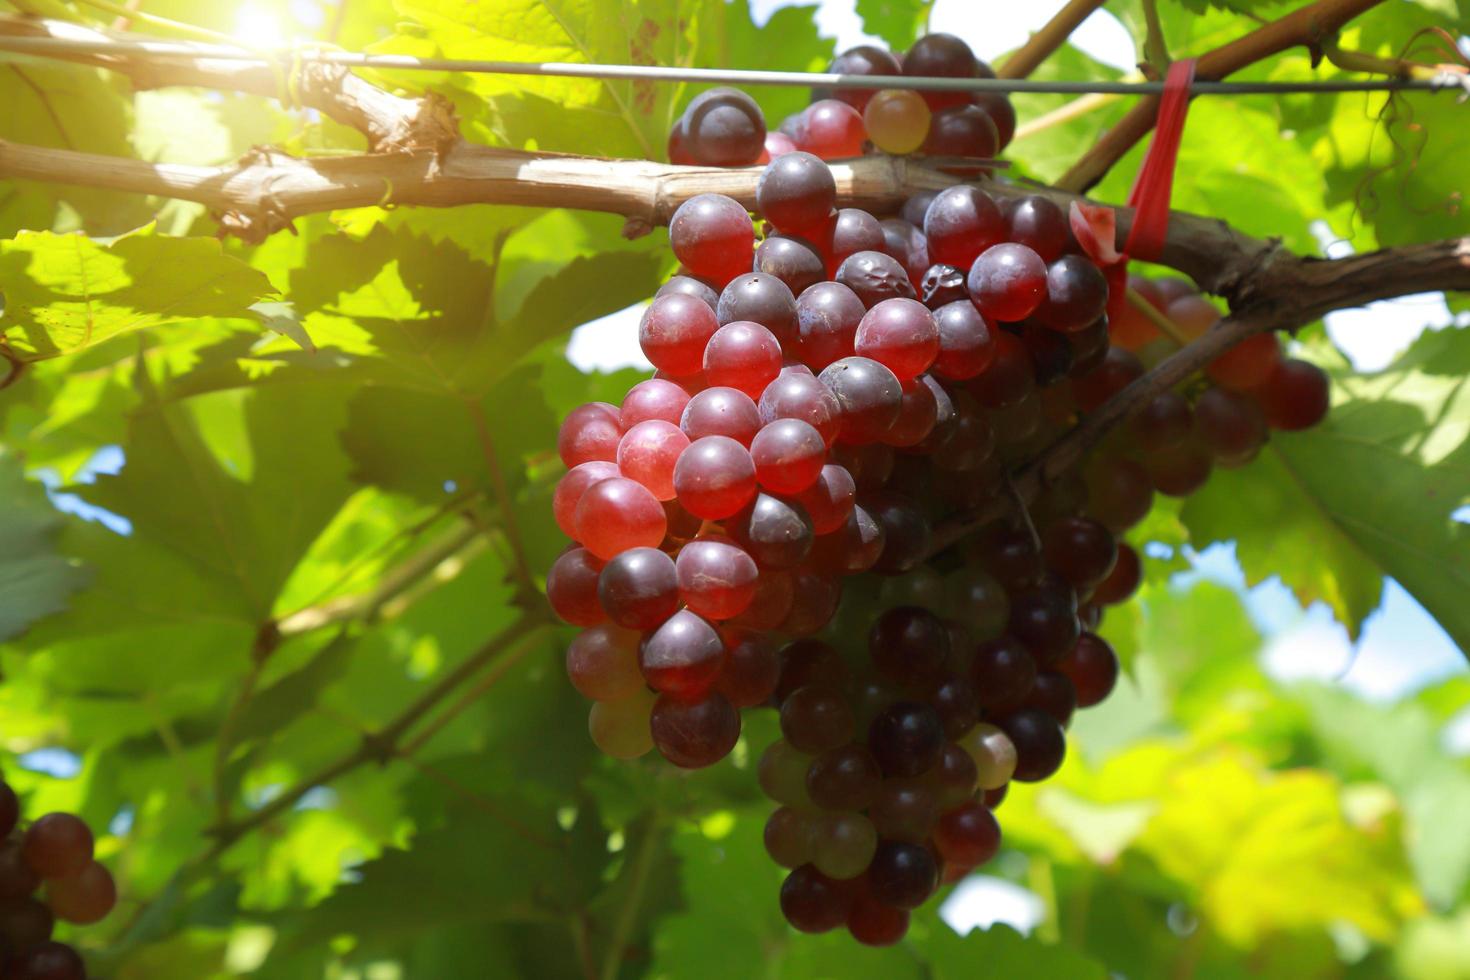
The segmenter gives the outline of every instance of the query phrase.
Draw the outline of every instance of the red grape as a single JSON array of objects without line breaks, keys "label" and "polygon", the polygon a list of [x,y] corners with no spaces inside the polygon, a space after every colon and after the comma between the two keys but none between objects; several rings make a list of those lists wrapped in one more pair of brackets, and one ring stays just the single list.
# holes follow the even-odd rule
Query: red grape
[{"label": "red grape", "polygon": [[960,269],[968,269],[982,252],[1005,239],[1005,223],[999,210],[991,198],[982,191],[969,185],[957,185],[946,189],[937,195],[925,215],[923,230],[927,240],[931,259],[935,262],[948,264]]},{"label": "red grape", "polygon": [[[968,78],[976,77],[980,70],[980,64],[966,42],[950,33],[930,33],[916,40],[902,59],[902,72],[906,76]],[[937,109],[969,101],[969,95],[962,91],[926,91],[920,94],[931,108]]]},{"label": "red grape", "polygon": [[937,713],[930,705],[912,701],[898,701],[881,711],[868,728],[868,745],[886,776],[911,777],[921,775],[931,769],[939,759],[945,741],[941,721]]},{"label": "red grape", "polygon": [[988,367],[994,356],[995,346],[990,326],[971,301],[961,300],[943,305],[934,311],[934,318],[939,331],[940,345],[933,367],[935,373],[949,380],[962,381],[976,377]]},{"label": "red grape", "polygon": [[1098,605],[1113,605],[1123,603],[1136,592],[1141,582],[1141,566],[1137,552],[1126,543],[1118,543],[1117,548],[1117,560],[1112,570],[1096,586],[1093,590],[1090,601]]},{"label": "red grape", "polygon": [[847,923],[849,932],[856,941],[867,946],[880,947],[893,945],[903,938],[909,927],[909,911],[886,905],[864,893],[854,900],[848,912]]},{"label": "red grape", "polygon": [[680,121],[682,150],[696,163],[708,166],[731,167],[754,163],[763,151],[766,132],[765,122],[759,107],[749,95],[738,89],[718,86],[696,95],[686,108]]},{"label": "red grape", "polygon": [[1135,461],[1109,456],[1097,458],[1087,469],[1088,513],[1116,534],[1121,534],[1141,521],[1152,509],[1153,487],[1147,471]]},{"label": "red grape", "polygon": [[566,551],[554,562],[547,576],[546,593],[555,613],[566,622],[579,626],[594,626],[605,621],[607,616],[598,599],[598,582],[603,563],[587,549],[576,547]]},{"label": "red grape", "polygon": [[1064,255],[1049,266],[1046,277],[1046,298],[1037,311],[1037,318],[1050,327],[1065,332],[1074,332],[1086,329],[1105,314],[1109,293],[1107,281],[1096,265],[1082,255]]},{"label": "red grape", "polygon": [[949,652],[949,636],[946,628],[936,615],[922,608],[901,606],[884,612],[873,624],[868,633],[868,651],[878,674],[894,682],[907,686],[922,684],[936,677],[942,669]]},{"label": "red grape", "polygon": [[1048,263],[1056,262],[1068,245],[1068,221],[1061,208],[1048,198],[1038,195],[1030,195],[1017,200],[1006,215],[1010,240],[1030,247]]},{"label": "red grape", "polygon": [[1017,404],[1035,389],[1035,374],[1029,352],[1020,339],[1005,331],[995,331],[992,336],[992,359],[985,369],[969,382],[968,391],[980,404],[988,408],[996,409]]},{"label": "red grape", "polygon": [[832,930],[845,923],[853,898],[852,886],[834,880],[823,874],[811,864],[805,864],[792,871],[783,882],[780,892],[780,906],[783,915],[793,928],[806,933],[819,933]]},{"label": "red grape", "polygon": [[829,270],[834,273],[849,256],[864,251],[882,252],[886,245],[886,240],[881,223],[871,213],[855,208],[844,208],[835,213],[826,239],[829,264]]},{"label": "red grape", "polygon": [[930,367],[939,351],[939,331],[933,315],[922,303],[906,298],[894,298],[881,301],[868,310],[860,321],[855,338],[855,350],[860,357],[871,358],[890,370],[900,381],[912,379]]},{"label": "red grape", "polygon": [[1014,779],[1025,782],[1038,782],[1054,774],[1060,766],[1066,750],[1065,736],[1061,725],[1049,715],[1036,709],[1024,709],[1002,718],[1000,725],[1016,748],[1017,762]]},{"label": "red grape", "polygon": [[999,851],[1001,836],[1000,826],[992,814],[983,804],[971,801],[942,814],[935,832],[935,841],[944,860],[965,867],[973,867],[985,863]]},{"label": "red grape", "polygon": [[809,797],[818,807],[834,810],[859,810],[868,806],[876,795],[882,782],[882,776],[877,762],[866,748],[857,744],[849,744],[828,750],[815,758],[807,772],[806,783]]},{"label": "red grape", "polygon": [[816,481],[794,499],[807,513],[812,523],[814,533],[819,536],[831,533],[845,524],[854,507],[856,496],[856,485],[848,471],[840,465],[830,463],[823,466]]},{"label": "red grape", "polygon": [[103,920],[116,904],[116,887],[112,876],[104,866],[94,860],[72,876],[48,879],[46,886],[46,901],[55,915],[62,920],[77,924],[91,924]]},{"label": "red grape", "polygon": [[810,861],[812,852],[812,837],[816,822],[814,814],[788,806],[780,806],[772,813],[765,824],[763,839],[768,854],[777,865],[789,869],[798,867]]},{"label": "red grape", "polygon": [[1259,395],[1266,419],[1271,428],[1286,431],[1297,431],[1315,426],[1326,416],[1330,403],[1329,379],[1326,373],[1311,363],[1295,359],[1282,359],[1260,390]]},{"label": "red grape", "polygon": [[1195,405],[1195,416],[1200,436],[1210,448],[1218,464],[1228,467],[1242,465],[1255,457],[1267,438],[1267,426],[1265,416],[1257,403],[1245,395],[1222,388],[1211,387],[1200,396]]},{"label": "red grape", "polygon": [[754,230],[748,211],[734,199],[718,194],[702,193],[687,199],[674,212],[669,225],[669,237],[672,250],[681,263],[696,275],[722,284],[751,268],[754,240]]},{"label": "red grape", "polygon": [[811,104],[803,113],[802,130],[798,142],[799,148],[824,160],[829,160],[861,156],[866,135],[862,117],[856,109],[844,102],[833,99],[823,99]]},{"label": "red grape", "polygon": [[879,902],[892,907],[906,909],[916,908],[928,899],[938,885],[938,868],[933,856],[926,847],[906,842],[887,840],[880,842],[869,869],[869,878],[873,895]]},{"label": "red grape", "polygon": [[1002,145],[996,124],[990,115],[979,107],[972,104],[961,104],[943,108],[934,113],[922,151],[929,156],[952,156],[987,159],[995,157]]},{"label": "red grape", "polygon": [[674,561],[658,548],[641,547],[627,550],[611,558],[600,572],[598,580],[598,596],[600,604],[613,622],[626,628],[643,630],[655,628],[675,612],[679,601],[679,587]]},{"label": "red grape", "polygon": [[721,292],[717,306],[717,319],[722,326],[738,321],[747,321],[761,325],[771,332],[781,344],[790,344],[795,337],[796,307],[792,292],[779,277],[761,272],[747,272],[732,279]]},{"label": "red grape", "polygon": [[[836,57],[828,67],[828,74],[894,76],[901,74],[901,68],[897,59],[886,49],[872,45],[860,45],[848,49]],[[861,111],[878,89],[868,88],[837,88],[822,96],[838,99]]]},{"label": "red grape", "polygon": [[853,356],[836,361],[823,368],[818,379],[834,393],[841,408],[841,423],[838,440],[843,443],[860,444],[879,441],[897,419],[902,399],[902,387],[896,374],[883,364],[867,357]]},{"label": "red grape", "polygon": [[720,292],[699,279],[686,275],[674,275],[655,292],[655,298],[670,294],[678,294],[687,295],[705,302],[711,311],[715,311]]},{"label": "red grape", "polygon": [[799,505],[765,493],[759,493],[727,523],[731,534],[754,559],[762,569],[789,569],[800,563],[810,551],[814,537],[810,520]]},{"label": "red grape", "polygon": [[879,302],[889,299],[915,297],[915,291],[905,266],[892,256],[884,252],[866,250],[853,253],[842,261],[834,276],[835,280],[851,289],[869,310]]},{"label": "red grape", "polygon": [[819,753],[834,749],[846,743],[851,739],[854,727],[854,719],[846,698],[836,689],[818,685],[808,685],[796,689],[783,699],[780,711],[780,723],[783,736],[792,747],[804,752]]},{"label": "red grape", "polygon": [[1094,410],[1143,375],[1144,371],[1142,364],[1134,354],[1120,348],[1110,348],[1102,364],[1088,374],[1073,379],[1072,386],[1078,407],[1084,411]]},{"label": "red grape", "polygon": [[93,860],[93,836],[86,823],[74,814],[53,811],[39,818],[27,829],[22,841],[22,853],[27,863],[43,878],[57,878],[77,874]]},{"label": "red grape", "polygon": [[830,446],[836,439],[840,425],[841,406],[832,392],[813,375],[786,371],[769,384],[762,393],[758,405],[760,420],[766,427],[780,419],[796,419],[808,424],[818,432],[825,446]]},{"label": "red grape", "polygon": [[792,608],[794,597],[794,581],[788,572],[767,570],[762,572],[758,580],[755,595],[747,609],[729,621],[726,625],[754,631],[769,631],[778,628],[784,621]]},{"label": "red grape", "polygon": [[85,980],[85,965],[79,954],[71,947],[63,943],[46,941],[33,946],[15,962],[15,973],[6,973],[18,980]]},{"label": "red grape", "polygon": [[666,694],[659,697],[655,703],[650,718],[650,729],[654,745],[665,759],[677,766],[690,769],[710,766],[727,756],[739,738],[741,726],[739,712],[722,694],[711,692],[700,700],[692,701],[677,699]]},{"label": "red grape", "polygon": [[1002,710],[1020,705],[1030,693],[1037,675],[1035,660],[1022,644],[1012,636],[1003,636],[978,647],[971,665],[971,680],[978,701],[986,710]]},{"label": "red grape", "polygon": [[1192,494],[1205,484],[1212,469],[1212,455],[1196,440],[1191,438],[1175,446],[1149,455],[1143,462],[1155,489],[1159,492],[1169,496],[1182,497]]},{"label": "red grape", "polygon": [[821,282],[803,291],[796,304],[800,357],[812,370],[818,371],[843,358],[853,356],[857,328],[866,311],[861,299],[849,288],[837,282]]},{"label": "red grape", "polygon": [[1112,534],[1098,521],[1085,517],[1068,517],[1054,523],[1047,529],[1043,538],[1043,554],[1049,568],[1061,574],[1078,592],[1086,592],[1104,579],[1113,568],[1118,554],[1117,544]]},{"label": "red grape", "polygon": [[1119,674],[1119,663],[1115,653],[1107,642],[1091,632],[1083,632],[1072,650],[1057,665],[1056,669],[1070,679],[1074,687],[1078,706],[1084,708],[1090,707],[1102,702],[1111,692],[1115,685]]},{"label": "red grape", "polygon": [[826,456],[826,444],[820,432],[808,423],[795,419],[779,419],[764,425],[753,441],[750,452],[755,465],[757,479],[761,486],[774,493],[797,494],[811,486],[820,475]]},{"label": "red grape", "polygon": [[1003,92],[973,92],[970,99],[991,118],[995,125],[999,139],[999,150],[1004,150],[1014,137],[1017,123],[1016,112],[1010,100]]},{"label": "red grape", "polygon": [[773,645],[767,638],[755,633],[743,633],[726,639],[727,653],[725,665],[715,685],[715,690],[722,694],[737,708],[749,707],[764,704],[770,699],[777,685],[779,674],[779,658]]},{"label": "red grape", "polygon": [[644,640],[639,652],[640,669],[649,686],[655,690],[687,701],[701,698],[713,685],[724,664],[724,647],[720,636],[710,623],[689,610],[679,610]]},{"label": "red grape", "polygon": [[1246,337],[1233,347],[1216,356],[1205,368],[1205,372],[1215,383],[1224,388],[1236,391],[1244,391],[1256,388],[1265,383],[1281,361],[1280,345],[1274,333],[1266,332]]},{"label": "red grape", "polygon": [[757,246],[753,271],[778,278],[794,296],[798,296],[808,288],[825,280],[826,263],[814,245],[801,238],[785,235],[770,235]]}]

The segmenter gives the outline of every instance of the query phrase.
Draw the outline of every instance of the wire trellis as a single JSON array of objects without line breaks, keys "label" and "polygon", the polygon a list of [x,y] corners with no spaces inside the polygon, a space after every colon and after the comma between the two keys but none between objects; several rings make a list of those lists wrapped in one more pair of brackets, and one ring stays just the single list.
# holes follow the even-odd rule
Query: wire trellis
[{"label": "wire trellis", "polygon": [[[939,91],[1068,94],[1150,95],[1163,92],[1161,81],[1055,81],[1024,79],[873,76],[831,73],[630,65],[433,58],[295,47],[276,54],[253,49],[193,43],[0,36],[0,51],[56,56],[65,54],[138,57],[171,60],[211,60],[282,66],[311,62],[366,69],[427,71],[705,84],[792,86],[839,89],[878,88]],[[1470,93],[1470,76],[1447,69],[1432,78],[1336,79],[1309,81],[1194,81],[1190,93],[1203,95],[1284,94],[1456,89]]]}]

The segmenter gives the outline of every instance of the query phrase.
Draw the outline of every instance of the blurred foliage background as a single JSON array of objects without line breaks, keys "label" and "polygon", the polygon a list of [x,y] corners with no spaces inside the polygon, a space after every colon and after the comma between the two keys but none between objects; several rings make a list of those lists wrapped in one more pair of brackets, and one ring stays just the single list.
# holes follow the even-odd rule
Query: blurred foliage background
[{"label": "blurred foliage background", "polygon": [[[579,371],[564,354],[573,327],[647,299],[673,266],[662,232],[627,242],[614,216],[482,206],[440,211],[368,208],[310,217],[256,247],[221,241],[197,205],[15,181],[0,187],[0,330],[28,369],[0,395],[0,749],[29,814],[72,808],[99,829],[99,853],[121,881],[121,906],[105,924],[76,934],[97,975],[112,978],[854,977],[1470,978],[1470,767],[1464,731],[1470,679],[1463,670],[1387,701],[1263,667],[1264,628],[1245,591],[1270,578],[1357,637],[1391,577],[1439,621],[1453,646],[1470,650],[1470,331],[1463,323],[1426,334],[1382,371],[1357,372],[1316,325],[1295,344],[1335,372],[1334,412],[1318,431],[1277,437],[1258,465],[1218,475],[1182,508],[1166,500],[1132,537],[1149,555],[1143,596],[1104,624],[1130,671],[1113,700],[1078,719],[1064,771],[1043,786],[1016,787],[1000,810],[1007,849],[944,908],[919,914],[907,941],[881,952],[787,930],[775,905],[780,876],[759,842],[766,809],[750,768],[776,725],[755,715],[731,760],[694,775],[600,758],[585,735],[585,706],[561,675],[565,631],[544,611],[539,577],[563,545],[549,512],[558,418],[583,400],[617,400],[640,373]],[[1356,250],[1464,233],[1465,111],[1446,96],[1199,99],[1184,141],[1174,203],[1314,254],[1324,237]],[[460,57],[821,70],[834,52],[806,6],[751,12],[745,0],[511,0],[478,6],[445,0],[143,0],[144,11],[220,31],[328,39],[349,49]],[[94,68],[6,55],[0,139],[153,160],[221,164],[262,143],[312,155],[363,149],[362,137],[317,115],[256,97],[181,89],[143,91]],[[451,98],[467,137],[496,145],[657,159],[687,86],[391,72],[375,82]],[[1175,57],[1203,52],[1291,8],[1278,0],[1159,0],[1164,34]],[[1466,33],[1465,0],[1392,0],[1353,22],[1341,44],[1388,57],[1428,25]],[[1128,105],[1115,98],[1018,139],[1009,154],[1022,176],[1056,178]],[[900,50],[924,27],[926,3],[858,0],[865,29]],[[7,0],[0,9],[107,24],[112,15],[85,2]],[[1115,79],[1120,72],[1066,45],[1038,76]],[[1240,73],[1243,78],[1307,78],[1308,54],[1294,50]],[[1200,574],[1199,554],[1232,542],[1239,579]],[[804,90],[755,90],[772,122],[805,104]],[[1142,149],[1122,160],[1095,195],[1123,200]],[[1064,96],[1020,96],[1023,123],[1065,104]],[[1138,0],[1113,0],[1106,8],[1143,40]]]}]

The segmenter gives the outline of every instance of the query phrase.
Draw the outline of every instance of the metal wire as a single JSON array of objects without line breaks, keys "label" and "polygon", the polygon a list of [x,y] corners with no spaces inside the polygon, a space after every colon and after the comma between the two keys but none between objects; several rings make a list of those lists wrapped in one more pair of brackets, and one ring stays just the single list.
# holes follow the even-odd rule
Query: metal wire
[{"label": "metal wire", "polygon": [[[273,57],[259,51],[224,46],[162,41],[93,41],[77,39],[0,36],[0,50],[42,54],[132,55],[150,58],[223,61],[288,65],[301,61],[386,70],[410,70],[620,80],[841,88],[887,88],[926,91],[1141,95],[1162,93],[1162,81],[1043,81],[1024,79],[873,76],[811,72],[686,68],[654,66],[450,59],[295,48]],[[1196,81],[1190,86],[1193,94],[1283,94],[1287,93],[1428,90],[1464,85],[1455,75],[1429,79],[1380,79],[1271,82]]]}]

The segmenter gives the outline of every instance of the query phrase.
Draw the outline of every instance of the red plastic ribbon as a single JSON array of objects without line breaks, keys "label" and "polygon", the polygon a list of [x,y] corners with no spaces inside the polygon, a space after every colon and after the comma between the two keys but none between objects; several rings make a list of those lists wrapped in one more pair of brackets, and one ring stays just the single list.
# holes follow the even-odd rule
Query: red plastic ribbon
[{"label": "red plastic ribbon", "polygon": [[1189,90],[1195,76],[1196,59],[1187,59],[1171,64],[1166,77],[1153,139],[1136,179],[1128,202],[1135,210],[1134,220],[1124,250],[1129,256],[1147,260],[1156,259],[1161,252],[1167,233],[1170,201],[1177,158],[1190,100]]},{"label": "red plastic ribbon", "polygon": [[1167,234],[1173,179],[1189,102],[1189,90],[1195,75],[1195,58],[1172,63],[1166,78],[1153,138],[1127,202],[1135,209],[1134,219],[1122,253],[1115,248],[1116,215],[1113,209],[1074,201],[1070,209],[1070,224],[1082,248],[1102,270],[1109,286],[1108,316],[1113,319],[1121,315],[1126,300],[1127,262],[1130,257],[1153,261],[1161,253]]}]

